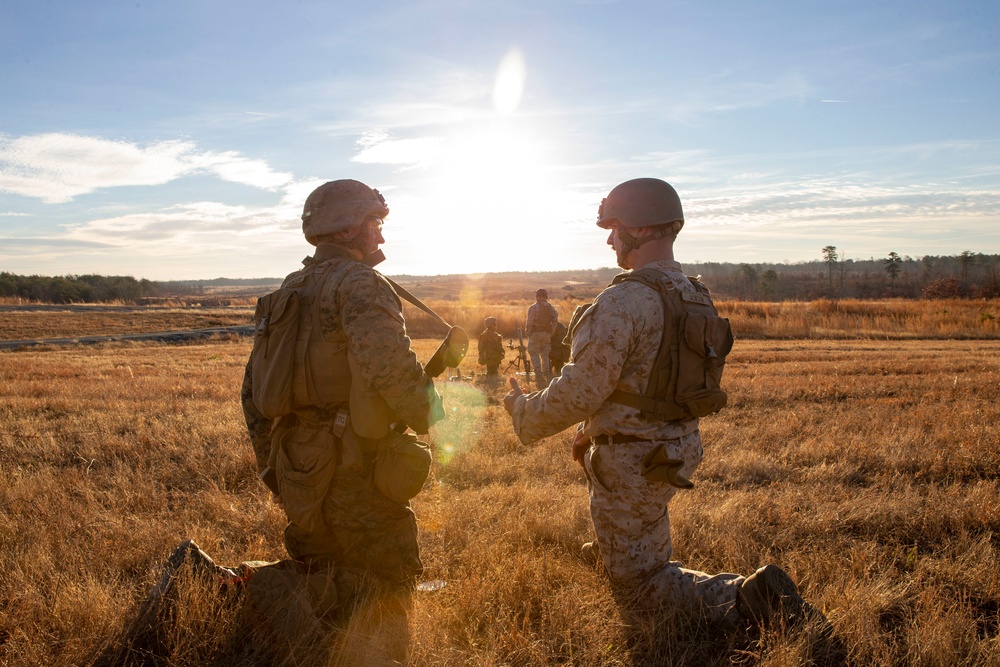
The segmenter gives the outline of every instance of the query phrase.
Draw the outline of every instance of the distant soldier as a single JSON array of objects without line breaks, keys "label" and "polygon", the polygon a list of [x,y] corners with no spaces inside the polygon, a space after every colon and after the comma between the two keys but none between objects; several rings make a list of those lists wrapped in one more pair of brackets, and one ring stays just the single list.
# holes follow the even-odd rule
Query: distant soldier
[{"label": "distant soldier", "polygon": [[727,397],[719,386],[724,360],[733,343],[728,321],[718,317],[706,287],[685,275],[673,255],[673,243],[684,222],[681,203],[672,186],[659,179],[639,178],[617,185],[599,206],[598,225],[610,231],[607,242],[614,249],[619,266],[625,269],[570,326],[571,360],[545,390],[525,396],[514,377],[504,403],[519,439],[527,445],[579,422],[571,454],[583,466],[588,481],[591,515],[598,541],[583,545],[584,558],[601,558],[621,605],[631,605],[637,600],[689,611],[728,626],[750,622],[768,623],[777,613],[792,618],[802,617],[808,608],[790,577],[776,565],[765,566],[748,578],[735,574],[709,574],[685,568],[673,560],[668,505],[679,490],[693,487],[688,480],[703,458],[698,418],[723,408]]},{"label": "distant soldier", "polygon": [[478,339],[478,363],[486,366],[487,379],[499,379],[498,368],[505,355],[502,335],[497,330],[497,321],[495,317],[487,317],[484,321],[485,330],[480,335]]},{"label": "distant soldier", "polygon": [[551,341],[549,357],[550,363],[550,372],[553,377],[560,375],[562,368],[569,359],[570,353],[570,346],[565,340],[568,331],[566,325],[561,322],[557,321],[556,328],[551,337]]},{"label": "distant soldier", "polygon": [[539,388],[546,386],[550,380],[549,369],[550,365],[549,354],[551,347],[551,339],[556,327],[558,319],[558,314],[556,310],[547,300],[547,291],[541,288],[536,291],[536,302],[528,309],[525,331],[528,336],[528,343],[527,348],[536,377],[536,382]]}]

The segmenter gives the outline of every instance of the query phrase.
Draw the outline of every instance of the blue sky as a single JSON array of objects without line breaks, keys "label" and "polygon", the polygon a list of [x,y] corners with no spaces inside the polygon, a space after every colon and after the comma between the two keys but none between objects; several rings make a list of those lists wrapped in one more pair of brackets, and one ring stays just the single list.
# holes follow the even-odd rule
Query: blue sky
[{"label": "blue sky", "polygon": [[381,190],[389,203],[383,272],[421,274],[596,268],[615,264],[594,221],[601,198],[621,180],[652,175],[673,183],[684,203],[687,221],[675,248],[680,261],[771,262],[817,260],[828,244],[852,258],[1000,251],[1000,3],[899,1],[753,2],[588,0],[360,2],[187,0],[82,2],[5,0],[0,15],[0,271],[48,275],[102,273],[161,279],[282,276],[312,251],[300,234],[301,206],[310,189],[327,180],[353,177]]}]

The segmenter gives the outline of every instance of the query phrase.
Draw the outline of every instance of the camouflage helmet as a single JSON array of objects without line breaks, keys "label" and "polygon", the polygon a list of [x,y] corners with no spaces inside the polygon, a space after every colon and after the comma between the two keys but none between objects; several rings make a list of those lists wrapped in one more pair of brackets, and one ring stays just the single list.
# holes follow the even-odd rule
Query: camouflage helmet
[{"label": "camouflage helmet", "polygon": [[302,216],[302,229],[307,241],[314,245],[318,244],[315,237],[358,226],[371,216],[384,217],[390,213],[383,197],[379,192],[356,180],[343,179],[325,183],[314,190],[306,199]]},{"label": "camouflage helmet", "polygon": [[489,316],[484,319],[484,326],[488,328],[493,327],[497,325],[497,321],[496,317]]},{"label": "camouflage helmet", "polygon": [[680,199],[673,187],[664,181],[654,178],[638,178],[621,183],[612,190],[600,205],[597,224],[607,230],[613,221],[617,221],[625,228],[649,227],[673,224],[675,234],[684,225],[684,217]]},{"label": "camouflage helmet", "polygon": [[543,288],[538,288],[540,289],[537,289],[535,294],[536,298],[540,298],[539,297],[547,299],[548,297],[547,290]]}]

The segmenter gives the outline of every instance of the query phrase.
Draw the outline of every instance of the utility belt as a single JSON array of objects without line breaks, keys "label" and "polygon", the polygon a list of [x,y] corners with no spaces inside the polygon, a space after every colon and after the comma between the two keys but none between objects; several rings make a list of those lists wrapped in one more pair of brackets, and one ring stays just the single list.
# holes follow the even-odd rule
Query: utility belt
[{"label": "utility belt", "polygon": [[612,434],[601,434],[603,435],[593,436],[590,440],[596,445],[606,445],[646,441],[650,441],[649,438],[634,435]]}]

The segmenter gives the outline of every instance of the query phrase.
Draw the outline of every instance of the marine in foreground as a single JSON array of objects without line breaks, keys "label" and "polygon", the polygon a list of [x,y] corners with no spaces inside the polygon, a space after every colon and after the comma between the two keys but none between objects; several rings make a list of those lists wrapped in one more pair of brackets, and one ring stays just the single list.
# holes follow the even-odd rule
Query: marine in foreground
[{"label": "marine in foreground", "polygon": [[690,479],[703,458],[699,419],[725,407],[727,397],[720,384],[725,360],[734,342],[728,321],[719,317],[708,290],[699,280],[686,276],[673,254],[673,242],[685,223],[680,199],[671,185],[656,178],[639,178],[617,185],[601,203],[597,224],[609,232],[607,243],[615,251],[618,265],[626,270],[586,308],[578,309],[570,324],[571,360],[544,390],[525,395],[514,377],[504,403],[518,437],[526,446],[578,423],[571,456],[585,469],[596,540],[581,547],[584,558],[602,562],[619,604],[630,611],[670,608],[700,617],[726,628],[802,620],[814,612],[801,597],[793,580],[777,565],[767,565],[748,577],[730,573],[711,574],[687,568],[673,559],[668,506],[676,494],[694,487]]}]

